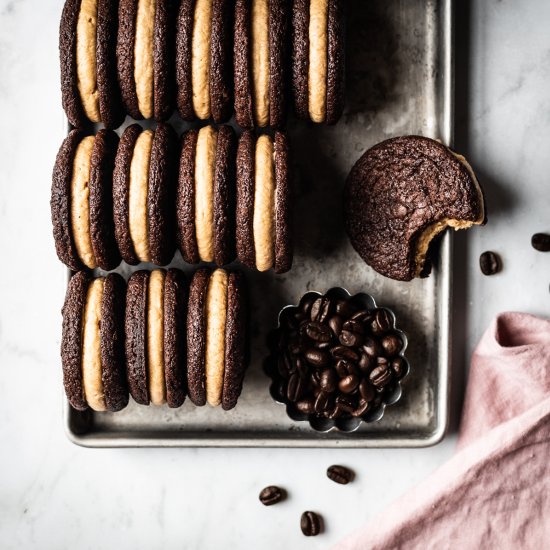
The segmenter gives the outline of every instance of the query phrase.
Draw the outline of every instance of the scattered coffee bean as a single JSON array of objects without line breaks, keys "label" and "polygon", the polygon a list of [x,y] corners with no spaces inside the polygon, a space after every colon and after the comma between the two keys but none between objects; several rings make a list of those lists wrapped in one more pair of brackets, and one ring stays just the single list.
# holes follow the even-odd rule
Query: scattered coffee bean
[{"label": "scattered coffee bean", "polygon": [[502,266],[500,258],[497,254],[491,251],[486,251],[481,254],[479,260],[480,268],[483,274],[489,276],[498,273],[501,269]]},{"label": "scattered coffee bean", "polygon": [[286,496],[286,492],[282,489],[276,486],[268,486],[261,491],[259,495],[259,501],[266,506],[270,506],[277,503],[281,502]]},{"label": "scattered coffee bean", "polygon": [[550,252],[550,235],[543,233],[537,233],[532,236],[531,243],[533,247],[538,251],[545,252]]},{"label": "scattered coffee bean", "polygon": [[306,536],[315,536],[319,534],[321,530],[321,519],[319,515],[314,512],[310,511],[306,511],[301,515],[300,525],[302,533]]},{"label": "scattered coffee bean", "polygon": [[346,467],[339,465],[331,465],[327,470],[327,474],[328,478],[337,483],[342,484],[347,484],[354,479],[354,475],[353,471]]}]

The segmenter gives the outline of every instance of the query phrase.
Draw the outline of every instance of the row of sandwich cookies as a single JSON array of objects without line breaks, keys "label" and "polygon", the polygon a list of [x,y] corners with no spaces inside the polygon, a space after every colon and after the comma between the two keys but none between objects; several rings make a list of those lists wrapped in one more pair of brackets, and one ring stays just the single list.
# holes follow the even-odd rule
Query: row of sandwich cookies
[{"label": "row of sandwich cookies", "polygon": [[342,113],[344,98],[344,0],[182,0],[66,0],[60,24],[60,52],[62,100],[70,124],[81,128],[89,122],[103,122],[106,127],[117,128],[128,113],[133,119],[154,118],[159,121],[167,121],[176,106],[184,120],[203,119],[219,123],[229,120],[234,108],[237,123],[244,128],[283,125],[286,115],[286,88],[289,81],[296,115],[318,122],[335,123]]},{"label": "row of sandwich cookies", "polygon": [[56,251],[61,261],[74,271],[99,267],[111,271],[123,260],[130,265],[146,262],[166,266],[172,259],[177,245],[187,263],[212,262],[222,267],[237,258],[245,265],[263,271],[273,268],[278,273],[288,271],[292,263],[289,148],[286,135],[281,132],[257,137],[250,131],[245,131],[238,140],[230,126],[209,126],[185,132],[180,141],[171,127],[162,123],[154,130],[144,130],[137,124],[129,126],[120,138],[111,130],[100,130],[94,137],[77,130],[71,131],[59,150],[52,177],[51,210]]},{"label": "row of sandwich cookies", "polygon": [[195,405],[221,406],[226,411],[236,406],[241,391],[246,365],[246,296],[244,280],[239,271],[199,269],[194,275],[188,288],[183,273],[176,269],[165,270],[158,269],[151,271],[138,271],[132,274],[127,285],[118,273],[94,278],[84,271],[74,274],[69,283],[63,308],[63,325],[61,351],[64,385],[69,404],[77,410],[118,411],[127,406],[130,394],[139,405],[167,405],[173,408],[182,406],[187,394]]}]

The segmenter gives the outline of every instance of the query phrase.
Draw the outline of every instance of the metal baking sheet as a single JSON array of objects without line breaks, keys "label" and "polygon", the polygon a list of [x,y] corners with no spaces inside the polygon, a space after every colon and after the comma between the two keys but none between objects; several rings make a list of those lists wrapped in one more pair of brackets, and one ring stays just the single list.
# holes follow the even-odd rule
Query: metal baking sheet
[{"label": "metal baking sheet", "polygon": [[[117,413],[76,412],[66,402],[64,413],[68,437],[77,444],[92,447],[202,446],[265,447],[420,447],[435,444],[443,438],[447,426],[449,386],[452,233],[444,233],[430,278],[406,283],[386,279],[365,265],[350,245],[343,229],[341,190],[350,167],[367,148],[388,137],[416,133],[436,138],[451,145],[453,102],[453,50],[452,0],[347,0],[347,106],[342,120],[333,128],[290,120],[288,126],[293,154],[294,184],[295,260],[291,272],[278,276],[247,271],[252,321],[251,362],[237,407],[233,411],[194,406],[188,399],[180,409],[138,405],[132,401],[126,409]],[[352,293],[365,292],[372,294],[379,304],[395,310],[399,325],[409,336],[408,356],[412,372],[403,382],[403,398],[387,410],[381,421],[363,426],[351,434],[314,432],[306,423],[290,421],[284,407],[273,402],[269,394],[269,382],[261,365],[267,353],[266,335],[276,324],[278,311],[286,304],[296,303],[307,290],[323,291],[341,285]],[[195,269],[183,263],[178,253],[172,264],[190,273]],[[179,132],[189,127],[174,116],[171,121]],[[134,269],[123,265],[117,270],[127,277]]]}]

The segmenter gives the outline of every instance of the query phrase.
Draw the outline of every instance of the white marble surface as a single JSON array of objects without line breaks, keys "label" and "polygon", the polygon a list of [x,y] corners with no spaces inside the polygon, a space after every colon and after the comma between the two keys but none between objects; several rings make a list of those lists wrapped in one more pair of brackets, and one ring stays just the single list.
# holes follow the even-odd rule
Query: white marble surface
[{"label": "white marble surface", "polygon": [[[64,271],[54,254],[48,207],[51,170],[63,124],[58,107],[57,29],[62,0],[0,0],[0,109],[2,124],[0,155],[0,250],[6,265],[0,275],[0,543],[1,549],[140,548],[325,548],[430,473],[453,453],[454,435],[435,448],[420,450],[154,450],[85,450],[68,443],[62,429],[59,359],[60,302],[64,292]],[[457,238],[455,366],[456,389],[461,387],[469,353],[492,316],[502,310],[514,309],[549,315],[550,254],[535,253],[528,244],[533,231],[550,231],[549,158],[550,90],[550,4],[542,0],[483,0],[459,15],[459,41],[457,146],[468,155],[485,185],[490,211],[490,225]],[[327,533],[315,539],[303,539],[297,524],[302,510],[316,509],[326,517]],[[289,488],[290,500],[271,509],[258,505],[257,492],[267,483],[279,483]],[[349,464],[359,473],[355,485],[341,488],[325,479],[324,470],[331,463]],[[505,271],[492,278],[485,278],[478,272],[477,257],[486,248],[502,253]]]}]

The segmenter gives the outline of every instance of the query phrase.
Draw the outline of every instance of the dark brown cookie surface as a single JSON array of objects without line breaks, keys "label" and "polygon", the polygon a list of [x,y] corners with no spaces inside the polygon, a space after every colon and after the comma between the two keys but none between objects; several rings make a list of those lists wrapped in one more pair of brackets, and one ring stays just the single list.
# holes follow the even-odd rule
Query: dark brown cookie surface
[{"label": "dark brown cookie surface", "polygon": [[293,99],[294,110],[298,118],[305,119],[309,119],[308,75],[309,65],[309,10],[310,0],[293,0],[291,18],[291,87]]},{"label": "dark brown cookie surface", "polygon": [[133,118],[137,120],[144,119],[139,109],[134,72],[134,51],[138,0],[120,0],[119,5],[118,16],[119,24],[118,29],[116,53],[117,63],[117,71],[118,79],[123,105],[127,113]]},{"label": "dark brown cookie surface", "polygon": [[106,407],[108,411],[118,411],[124,408],[128,403],[129,399],[125,365],[124,332],[125,300],[126,286],[123,278],[117,274],[108,274],[104,281],[103,295],[101,307],[100,340],[100,346],[103,388]]},{"label": "dark brown cookie surface", "polygon": [[200,262],[195,230],[195,161],[196,147],[198,136],[198,130],[192,129],[183,134],[182,140],[176,197],[176,211],[177,231],[176,235],[177,243],[179,249],[185,262],[194,264]]},{"label": "dark brown cookie surface", "polygon": [[197,406],[203,406],[206,402],[206,381],[205,364],[206,342],[206,302],[208,286],[211,273],[210,269],[199,269],[194,275],[190,285],[187,318],[187,374],[189,399]]},{"label": "dark brown cookie surface", "polygon": [[236,171],[236,191],[237,195],[236,208],[236,250],[239,261],[251,269],[255,269],[255,255],[253,225],[255,182],[255,150],[256,140],[254,134],[250,131],[245,131],[240,137],[237,150]]},{"label": "dark brown cookie surface", "polygon": [[78,271],[84,268],[76,249],[72,233],[71,222],[70,190],[73,170],[73,162],[76,151],[85,134],[77,130],[72,130],[62,143],[55,162],[52,178],[51,199],[50,204],[54,239],[58,258],[73,271]]},{"label": "dark brown cookie surface", "polygon": [[244,376],[246,369],[247,321],[247,310],[246,291],[244,278],[240,272],[230,272],[228,277],[227,300],[227,309],[225,335],[225,368],[221,403],[224,410],[232,409],[236,404],[241,393]]},{"label": "dark brown cookie surface", "polygon": [[89,277],[86,272],[80,271],[72,276],[69,282],[62,311],[63,319],[61,347],[61,355],[63,374],[63,381],[66,395],[72,407],[78,410],[84,410],[88,408],[84,393],[82,378],[82,321],[89,283]]},{"label": "dark brown cookie surface", "polygon": [[119,251],[123,260],[130,265],[135,265],[139,263],[130,234],[129,221],[129,201],[130,167],[136,142],[142,130],[140,125],[134,124],[127,128],[122,135],[118,147],[115,162],[113,176],[113,212],[115,236]]},{"label": "dark brown cookie surface", "polygon": [[285,133],[277,131],[274,137],[274,150],[275,188],[275,241],[274,245],[275,251],[274,269],[276,273],[283,273],[291,269],[293,255],[291,218],[290,171],[290,164],[288,139]]},{"label": "dark brown cookie surface", "polygon": [[234,66],[234,98],[235,116],[237,124],[243,128],[250,129],[254,127],[255,123],[253,114],[252,99],[252,70],[250,57],[251,43],[251,9],[252,4],[251,0],[236,0],[235,5],[234,46],[233,62]]},{"label": "dark brown cookie surface", "polygon": [[175,80],[174,67],[175,62],[174,39],[175,32],[176,2],[172,0],[157,0],[155,15],[153,45],[153,108],[155,121],[164,121],[168,119],[174,110]]},{"label": "dark brown cookie surface", "polygon": [[176,22],[176,36],[175,40],[176,48],[175,57],[176,61],[177,105],[180,116],[185,120],[192,121],[195,117],[192,101],[191,57],[192,45],[193,24],[195,0],[181,0],[178,10]]},{"label": "dark brown cookie surface", "polygon": [[269,0],[269,121],[271,127],[279,128],[284,124],[286,112],[286,90],[285,69],[287,62],[286,56],[287,52],[287,39],[289,12],[288,8],[289,4],[288,0]]},{"label": "dark brown cookie surface", "polygon": [[345,91],[345,44],[344,29],[345,25],[344,10],[344,4],[343,0],[331,0],[328,4],[328,29],[327,60],[327,85],[326,108],[326,120],[327,124],[335,124],[339,119],[344,109]]},{"label": "dark brown cookie surface", "polygon": [[159,124],[154,133],[152,144],[149,171],[148,191],[147,202],[149,247],[152,262],[157,265],[167,265],[173,257],[175,250],[174,234],[175,230],[175,183],[177,164],[177,137],[171,126],[164,124]]},{"label": "dark brown cookie surface", "polygon": [[181,406],[184,402],[187,391],[186,344],[187,292],[186,280],[182,271],[175,269],[171,269],[166,272],[164,287],[164,333],[163,337],[166,396],[168,406],[173,408]]},{"label": "dark brown cookie surface", "polygon": [[95,136],[90,165],[89,194],[90,234],[93,252],[98,266],[107,271],[112,270],[120,263],[121,259],[116,242],[114,228],[112,183],[114,164],[119,138],[113,131],[102,129]]},{"label": "dark brown cookie surface", "polygon": [[135,401],[140,404],[149,405],[149,398],[147,368],[147,317],[149,272],[141,270],[133,273],[128,281],[126,297],[125,322],[125,346],[127,377],[130,393]]},{"label": "dark brown cookie surface", "polygon": [[218,129],[213,188],[214,236],[214,261],[219,267],[231,262],[235,256],[235,204],[236,200],[235,175],[236,135],[230,126],[222,126]]},{"label": "dark brown cookie surface", "polygon": [[419,239],[425,231],[435,223],[453,219],[471,223],[482,223],[485,217],[483,196],[479,186],[462,162],[446,147],[437,141],[419,136],[406,136],[387,140],[368,150],[357,162],[349,174],[344,192],[345,224],[351,243],[366,263],[385,276],[398,280],[407,281],[418,275],[423,266],[417,266],[415,259]]}]

